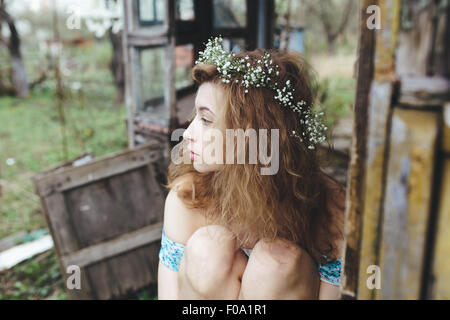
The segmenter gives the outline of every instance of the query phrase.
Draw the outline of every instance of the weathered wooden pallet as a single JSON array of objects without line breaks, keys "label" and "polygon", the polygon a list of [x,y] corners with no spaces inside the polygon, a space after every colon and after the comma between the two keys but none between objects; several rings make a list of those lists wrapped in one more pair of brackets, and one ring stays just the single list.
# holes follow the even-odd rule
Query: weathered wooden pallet
[{"label": "weathered wooden pallet", "polygon": [[151,284],[156,284],[158,257],[163,217],[164,195],[163,189],[157,181],[154,166],[161,157],[161,150],[158,143],[151,143],[89,162],[83,165],[75,167],[69,165],[65,167],[40,173],[33,178],[35,192],[39,195],[44,211],[45,217],[53,238],[60,268],[65,280],[72,275],[67,273],[67,267],[74,265],[79,266],[81,273],[81,289],[66,290],[72,299],[108,299],[120,297]]}]

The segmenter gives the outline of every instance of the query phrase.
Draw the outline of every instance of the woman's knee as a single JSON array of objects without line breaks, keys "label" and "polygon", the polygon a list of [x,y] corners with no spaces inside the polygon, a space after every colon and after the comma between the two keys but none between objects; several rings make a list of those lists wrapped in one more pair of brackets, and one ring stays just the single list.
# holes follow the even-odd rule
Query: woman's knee
[{"label": "woman's knee", "polygon": [[281,239],[277,239],[272,242],[267,242],[260,240],[255,246],[252,252],[242,280],[242,289],[240,295],[241,299],[316,299],[318,294],[319,284],[319,277],[315,262],[305,250],[291,242]]},{"label": "woman's knee", "polygon": [[252,253],[266,272],[271,274],[273,276],[295,278],[300,274],[302,269],[307,269],[314,265],[314,261],[304,249],[293,243],[284,239],[279,238],[271,242],[261,240],[257,242]]},{"label": "woman's knee", "polygon": [[225,281],[232,271],[233,263],[235,259],[236,247],[236,242],[231,233],[227,228],[219,225],[210,225],[199,229],[188,239],[184,255],[184,265],[180,270],[180,276],[186,277],[194,288],[203,294],[207,294],[212,288],[222,281]]}]

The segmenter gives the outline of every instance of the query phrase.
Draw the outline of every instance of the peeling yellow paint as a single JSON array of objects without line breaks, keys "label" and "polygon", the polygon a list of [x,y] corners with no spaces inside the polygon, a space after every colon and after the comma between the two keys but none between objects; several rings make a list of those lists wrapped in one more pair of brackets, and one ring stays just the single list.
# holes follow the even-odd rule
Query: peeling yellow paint
[{"label": "peeling yellow paint", "polygon": [[369,266],[377,264],[377,246],[379,241],[378,228],[382,197],[382,191],[381,187],[382,183],[385,146],[381,145],[377,150],[372,163],[368,165],[366,173],[367,174],[364,201],[363,222],[362,231],[361,250],[358,287],[358,299],[374,299],[375,292],[367,287],[367,280],[369,276],[366,271]]},{"label": "peeling yellow paint", "polygon": [[431,299],[450,299],[450,232],[449,234],[450,223],[450,159],[446,159],[443,168],[444,171],[442,185],[440,195],[440,202],[438,214],[436,238],[434,256],[433,273],[435,281],[432,293]]},{"label": "peeling yellow paint", "polygon": [[380,0],[379,3],[380,8],[382,29],[377,31],[376,36],[376,46],[375,69],[375,79],[384,80],[392,80],[396,78],[395,71],[395,51],[397,46],[400,21],[401,0]]},{"label": "peeling yellow paint", "polygon": [[395,108],[392,120],[391,142],[388,163],[382,235],[382,241],[380,249],[380,266],[384,277],[385,287],[381,289],[380,299],[420,299],[421,282],[424,264],[425,248],[433,187],[433,177],[435,166],[435,147],[438,135],[439,114],[435,112],[399,109]]}]

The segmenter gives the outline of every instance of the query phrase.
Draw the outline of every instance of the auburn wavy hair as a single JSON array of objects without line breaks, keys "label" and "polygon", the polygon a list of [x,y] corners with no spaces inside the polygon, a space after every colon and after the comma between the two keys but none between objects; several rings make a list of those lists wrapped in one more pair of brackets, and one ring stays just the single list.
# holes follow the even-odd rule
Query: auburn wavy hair
[{"label": "auburn wavy hair", "polygon": [[[263,239],[271,242],[278,236],[296,243],[307,251],[316,261],[325,262],[320,254],[325,254],[329,258],[336,259],[338,253],[334,245],[334,240],[343,237],[343,229],[336,226],[332,208],[339,204],[338,197],[346,194],[343,186],[322,172],[317,151],[309,149],[307,144],[290,135],[291,131],[301,132],[302,128],[295,113],[281,106],[270,89],[264,88],[249,88],[246,94],[240,82],[223,83],[215,65],[201,63],[195,66],[192,71],[192,77],[198,85],[208,82],[215,84],[224,94],[221,118],[226,129],[268,129],[279,129],[279,171],[274,175],[260,175],[261,164],[244,164],[227,164],[219,171],[200,173],[195,170],[192,164],[175,164],[171,161],[169,167],[167,188],[171,189],[175,187],[178,196],[188,208],[204,209],[206,220],[227,226],[237,238],[239,247],[243,247],[251,239]],[[311,79],[311,69],[298,52],[259,49],[236,54],[236,59],[249,56],[249,62],[254,63],[263,57],[264,53],[269,52],[274,63],[280,67],[277,83],[285,83],[289,79],[295,91],[295,101],[305,100],[307,106],[311,106],[314,101]],[[248,136],[245,143],[247,158],[248,152]],[[267,145],[271,146],[269,134]]]}]

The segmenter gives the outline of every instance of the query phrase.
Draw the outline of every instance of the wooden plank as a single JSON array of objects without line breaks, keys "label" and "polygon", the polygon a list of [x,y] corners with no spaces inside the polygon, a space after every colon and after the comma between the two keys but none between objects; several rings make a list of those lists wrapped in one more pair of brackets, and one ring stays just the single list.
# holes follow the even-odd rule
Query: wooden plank
[{"label": "wooden plank", "polygon": [[435,248],[434,248],[432,272],[433,276],[433,286],[430,299],[450,299],[450,234],[448,230],[450,223],[450,158],[447,158],[444,163],[443,170],[443,180],[441,186],[437,227]]},{"label": "wooden plank", "polygon": [[401,4],[400,0],[380,0],[379,3],[382,32],[381,30],[377,32],[376,42],[375,65],[375,78],[379,80],[384,80],[393,81],[395,78],[395,52],[397,45],[397,40],[399,25],[399,21]]},{"label": "wooden plank", "polygon": [[122,235],[112,240],[101,243],[67,254],[62,257],[62,261],[67,265],[71,265],[73,264],[82,267],[113,257],[120,254],[137,248],[161,239],[162,222],[160,222],[129,233]]},{"label": "wooden plank", "polygon": [[[64,196],[60,193],[54,193],[46,197],[40,196],[42,205],[44,209],[44,216],[53,239],[59,267],[65,284],[68,278],[67,269],[68,265],[63,263],[60,257],[70,252],[78,250],[79,246],[76,239],[76,235],[67,212],[67,209],[64,202]],[[81,268],[80,270],[81,276],[80,283],[83,290],[66,290],[71,298],[76,300],[81,299],[90,299],[92,296],[92,290],[90,282],[86,275],[85,269]]]},{"label": "wooden plank", "polygon": [[145,48],[154,47],[160,47],[165,45],[169,42],[166,36],[154,37],[137,37],[133,35],[129,35],[128,39],[127,44],[130,47],[147,47]]},{"label": "wooden plank", "polygon": [[139,19],[138,15],[139,9],[139,4],[137,3],[141,0],[134,0],[130,1],[124,1],[125,8],[128,13],[129,20],[130,24],[129,32],[139,29]]},{"label": "wooden plank", "polygon": [[[100,182],[65,192],[65,201],[75,230],[83,230],[78,232],[77,239],[81,249],[116,237],[122,234],[137,230],[142,227],[162,221],[164,200],[161,188],[157,184],[153,167],[149,166],[141,169],[132,171],[122,175],[113,177]],[[151,168],[152,172],[148,172]]]},{"label": "wooden plank", "polygon": [[447,40],[450,39],[450,6],[448,1],[440,1],[440,6],[436,12],[439,15],[436,19],[436,38],[432,58],[430,62],[430,74],[437,75],[444,75],[448,77],[450,73],[450,41]]},{"label": "wooden plank", "polygon": [[131,292],[135,292],[140,289],[151,284],[157,284],[158,262],[159,262],[158,255],[160,247],[160,242],[155,242],[138,248],[132,251],[124,253],[120,255],[86,267],[88,277],[89,277],[93,287],[96,289],[92,296],[95,299],[109,299],[123,297]]},{"label": "wooden plank", "polygon": [[115,275],[109,266],[109,261],[103,261],[96,264],[85,267],[85,274],[94,289],[91,295],[91,299],[102,300],[110,299],[114,297],[120,297],[120,289],[118,281],[115,280]]},{"label": "wooden plank", "polygon": [[438,137],[439,125],[438,113],[414,110],[395,109],[393,114],[385,198],[382,232],[382,242],[380,250],[380,266],[382,277],[381,299],[419,299],[423,272],[427,230],[429,221],[432,192],[436,141]]},{"label": "wooden plank", "polygon": [[379,232],[380,220],[382,213],[382,209],[381,205],[383,201],[384,191],[385,161],[386,147],[386,143],[389,130],[390,108],[394,85],[390,82],[382,82],[375,80],[372,85],[368,110],[368,129],[366,162],[365,165],[366,179],[363,188],[363,209],[362,235],[360,247],[359,275],[358,286],[358,299],[373,299],[375,292],[367,287],[366,283],[368,276],[366,271],[369,266],[378,264]]},{"label": "wooden plank", "polygon": [[110,263],[110,267],[115,276],[116,279],[122,279],[118,282],[122,297],[131,292],[135,292],[145,286],[152,284],[157,284],[158,265],[159,261],[158,255],[160,247],[160,242],[154,242],[144,247],[140,247],[135,250],[123,255],[115,257]]},{"label": "wooden plank", "polygon": [[159,147],[155,142],[132,150],[122,151],[106,157],[92,161],[82,166],[68,168],[63,171],[49,174],[36,181],[39,195],[44,197],[54,192],[62,191],[93,182],[137,168],[147,165],[148,163],[157,161],[160,156],[160,152]]},{"label": "wooden plank", "polygon": [[432,77],[418,76],[404,76],[401,80],[400,93],[398,103],[407,106],[427,108],[430,107],[442,106],[445,102],[450,100],[450,81],[448,78],[437,76]]},{"label": "wooden plank", "polygon": [[130,75],[130,85],[129,89],[131,97],[130,96],[129,111],[129,120],[128,124],[132,123],[128,128],[130,136],[129,137],[129,142],[130,148],[135,148],[134,142],[133,133],[130,129],[134,129],[132,122],[132,117],[138,115],[141,110],[142,102],[142,98],[140,82],[139,77],[139,70],[141,70],[140,62],[141,60],[141,52],[135,47],[130,47],[128,50],[128,54],[129,58],[128,63],[126,67],[129,69]]},{"label": "wooden plank", "polygon": [[161,25],[160,26],[144,27],[134,30],[128,32],[128,37],[137,39],[160,38],[167,38],[169,30],[167,26]]},{"label": "wooden plank", "polygon": [[396,58],[396,71],[399,76],[410,75],[426,75],[428,63],[432,49],[433,29],[432,22],[433,10],[432,1],[428,1],[428,5],[423,9],[421,1],[403,1],[402,13],[403,17],[401,27],[399,34],[399,40]]},{"label": "wooden plank", "polygon": [[[169,130],[177,129],[179,125],[178,112],[175,83],[176,82],[175,75],[176,70],[175,59],[175,36],[176,32],[175,15],[175,2],[171,0],[166,0],[166,6],[167,10],[166,19],[168,21],[169,31],[168,43],[165,48],[165,79],[164,98],[169,117],[168,122],[168,126]],[[169,136],[167,140],[169,142]]]},{"label": "wooden plank", "polygon": [[64,196],[60,193],[54,193],[42,199],[45,206],[44,212],[47,217],[48,226],[53,238],[56,247],[61,255],[63,255],[73,251],[78,250],[79,246],[76,240],[76,234],[71,223],[64,200]]},{"label": "wooden plank", "polygon": [[367,28],[366,21],[366,15],[367,7],[379,3],[375,0],[363,0],[359,9],[359,28],[358,55],[356,68],[357,72],[357,82],[354,113],[355,113],[352,138],[351,157],[349,168],[349,174],[346,200],[346,217],[345,256],[343,268],[344,274],[341,289],[341,296],[344,297],[356,298],[358,285],[359,262],[363,204],[363,189],[365,177],[365,165],[367,133],[367,115],[369,100],[370,89],[374,71],[375,31]]},{"label": "wooden plank", "polygon": [[[66,281],[69,274],[66,273],[67,268],[73,261],[60,260],[61,256],[79,251],[83,247],[92,245],[96,242],[103,242],[121,234],[140,229],[144,226],[162,221],[164,197],[161,187],[156,183],[155,162],[148,160],[138,168],[128,167],[130,171],[122,173],[116,168],[121,166],[119,159],[129,162],[134,162],[133,157],[140,161],[151,153],[156,152],[159,159],[160,155],[159,144],[151,143],[134,149],[112,155],[92,162],[79,167],[59,169],[55,172],[46,172],[35,179],[35,188],[40,196],[44,209],[46,219],[54,241],[61,273]],[[100,274],[91,274],[89,268],[81,266],[81,282],[82,290],[67,290],[72,299],[91,299],[96,297],[101,290],[105,290],[104,294],[111,297],[115,294],[122,292],[129,286],[146,285],[139,282],[140,277],[136,278],[133,283],[110,284],[111,281],[115,282],[114,274],[108,271],[115,268],[121,268],[113,258],[97,263],[96,269]],[[104,181],[96,181],[81,188],[76,184],[55,192],[44,194],[46,185],[57,177],[64,177],[67,172],[74,175],[90,167],[93,172],[98,172],[105,168],[104,159],[113,166],[110,172],[113,176],[104,175]],[[109,185],[111,189],[103,189],[103,194],[106,200],[97,202],[92,199],[93,193],[89,194],[91,190],[101,190],[104,185]],[[128,261],[143,260],[130,254]],[[130,194],[130,186],[142,186]],[[106,277],[105,287],[100,286],[104,279],[100,277]],[[100,210],[91,210],[98,205]],[[88,211],[87,200],[91,206]],[[101,219],[106,219],[106,223],[102,222]],[[136,214],[130,218],[130,213]],[[139,262],[133,263],[138,266]]]},{"label": "wooden plank", "polygon": [[443,110],[443,132],[442,147],[443,151],[447,153],[449,157],[450,155],[450,102],[448,102],[444,105]]},{"label": "wooden plank", "polygon": [[123,1],[123,24],[124,26],[122,34],[122,44],[124,64],[125,86],[125,103],[127,110],[127,126],[128,148],[134,148],[134,138],[132,133],[134,131],[132,118],[135,112],[136,107],[135,107],[133,98],[134,96],[132,85],[132,76],[131,59],[132,55],[131,53],[134,49],[128,47],[128,34],[132,29],[132,19],[130,16],[130,11],[132,7],[132,1]]}]

